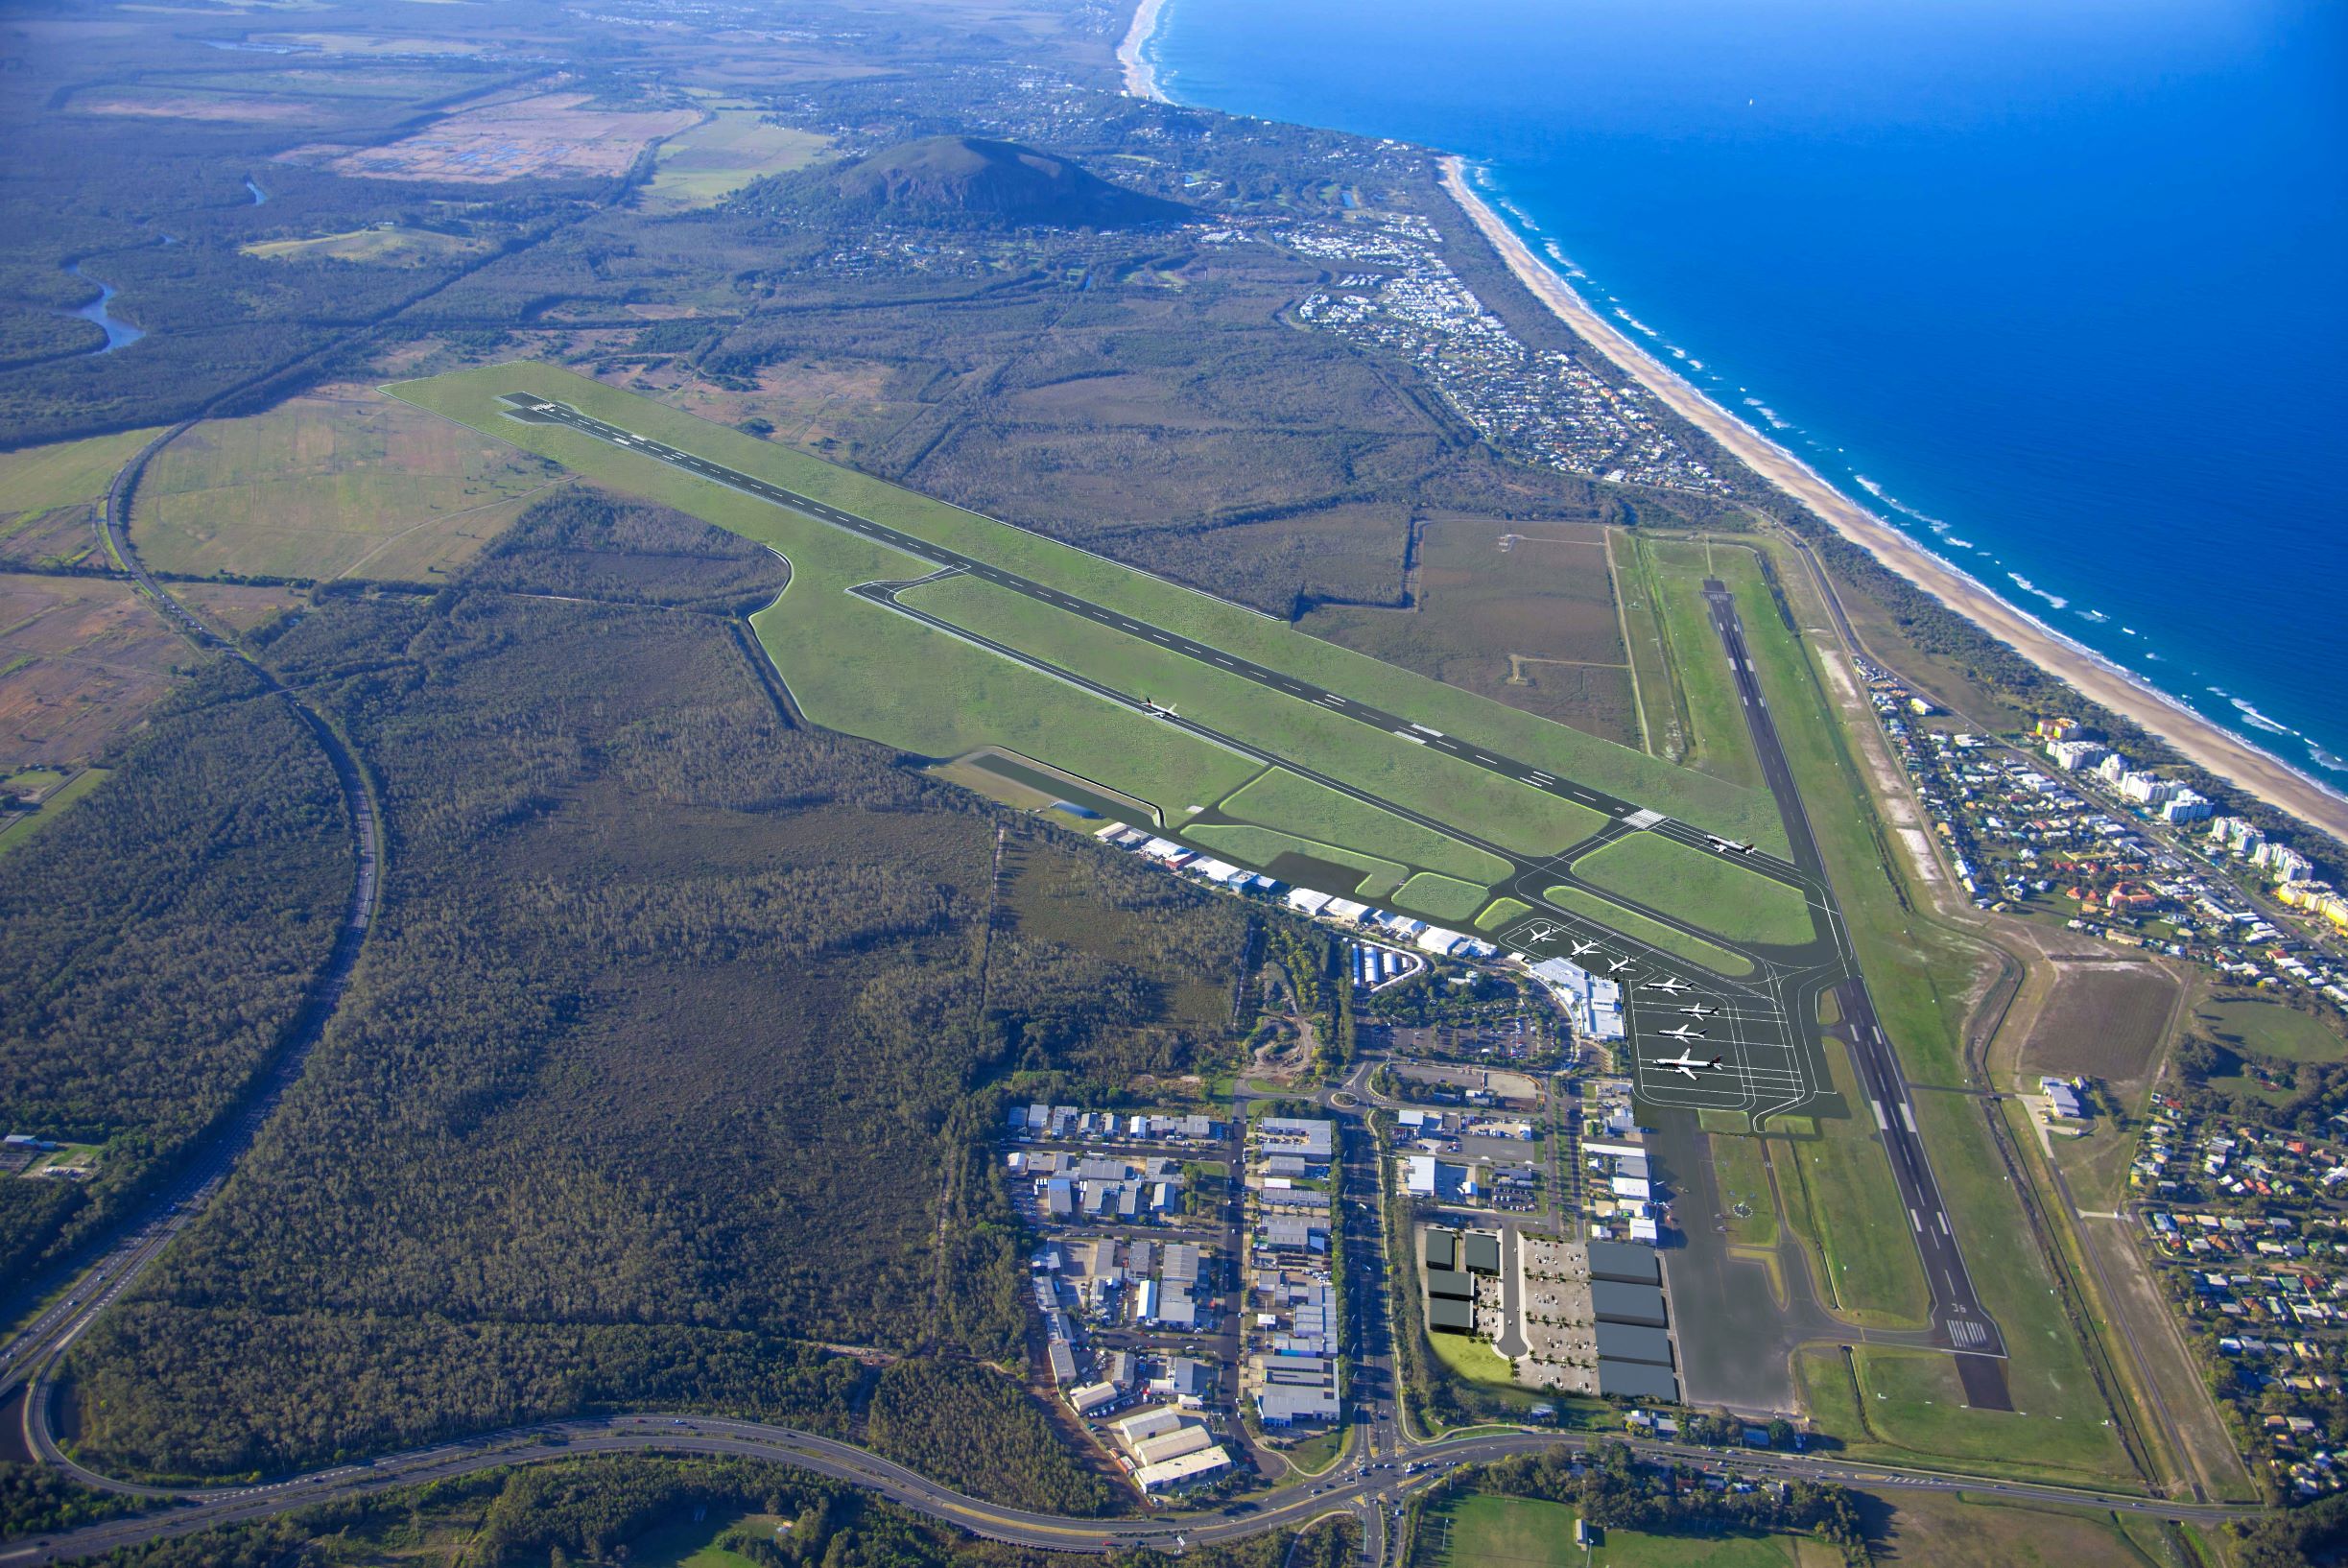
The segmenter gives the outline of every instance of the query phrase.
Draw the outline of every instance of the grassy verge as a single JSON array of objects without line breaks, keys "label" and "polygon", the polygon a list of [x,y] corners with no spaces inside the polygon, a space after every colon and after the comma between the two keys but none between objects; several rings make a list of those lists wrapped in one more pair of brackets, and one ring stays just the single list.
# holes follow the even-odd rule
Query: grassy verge
[{"label": "grassy verge", "polygon": [[1661,628],[1676,692],[1689,725],[1687,765],[1743,787],[1760,788],[1761,778],[1733,675],[1701,599],[1700,582],[1708,573],[1706,546],[1644,537],[1638,544]]},{"label": "grassy verge", "polygon": [[1737,954],[1577,889],[1554,887],[1545,890],[1543,896],[1556,907],[1589,916],[1611,929],[1729,977],[1742,977],[1753,973],[1751,962]]},{"label": "grassy verge", "polygon": [[1479,1336],[1448,1333],[1431,1333],[1426,1337],[1437,1362],[1454,1375],[1471,1383],[1499,1387],[1515,1387],[1514,1371],[1511,1364],[1493,1347],[1490,1342]]},{"label": "grassy verge", "polygon": [[[1774,1145],[1770,1153],[1782,1184],[1791,1176],[1801,1188],[1798,1201],[1790,1198],[1788,1221],[1814,1251],[1833,1295],[1829,1305],[1850,1319],[1868,1327],[1919,1327],[1925,1322],[1931,1302],[1908,1218],[1869,1119],[1844,1117],[1818,1119],[1814,1137]],[[1836,1090],[1854,1106],[1862,1100],[1844,1046],[1830,1039],[1825,1050]]]},{"label": "grassy verge", "polygon": [[107,770],[89,767],[45,799],[38,810],[16,820],[0,833],[0,853],[5,853],[30,841],[33,836],[60,817],[77,802],[100,786],[109,774]]},{"label": "grassy verge", "polygon": [[1254,867],[1268,868],[1284,854],[1303,855],[1364,873],[1352,889],[1322,890],[1382,899],[1411,875],[1407,867],[1349,849],[1307,840],[1274,830],[1244,824],[1205,824],[1183,829],[1182,838]]},{"label": "grassy verge", "polygon": [[1352,845],[1482,887],[1496,882],[1508,873],[1506,863],[1447,836],[1367,804],[1281,769],[1271,769],[1219,804],[1219,811],[1227,816],[1322,842]]},{"label": "grassy verge", "polygon": [[1502,898],[1495,901],[1474,919],[1478,930],[1489,933],[1498,931],[1532,913],[1530,906],[1513,898]]},{"label": "grassy verge", "polygon": [[1485,903],[1491,891],[1486,886],[1463,882],[1432,872],[1422,872],[1413,876],[1395,892],[1393,901],[1402,908],[1428,918],[1466,923]]},{"label": "grassy verge", "polygon": [[1801,891],[1766,876],[1723,855],[1694,848],[1651,833],[1632,833],[1610,842],[1572,864],[1574,874],[1602,890],[1619,893],[1706,928],[1732,941],[1798,946],[1814,938],[1811,905]]},{"label": "grassy verge", "polygon": [[1748,1136],[1731,1136],[1715,1133],[1708,1139],[1731,1245],[1760,1248],[1774,1247],[1779,1237],[1779,1221],[1763,1164],[1760,1139]]}]

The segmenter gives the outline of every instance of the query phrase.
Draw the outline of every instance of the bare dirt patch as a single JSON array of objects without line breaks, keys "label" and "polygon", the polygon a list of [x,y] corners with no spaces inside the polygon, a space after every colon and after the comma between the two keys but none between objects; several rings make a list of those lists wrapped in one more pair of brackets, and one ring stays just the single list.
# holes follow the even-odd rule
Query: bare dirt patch
[{"label": "bare dirt patch", "polygon": [[2146,1081],[2157,1066],[2180,991],[2175,979],[2150,963],[2057,963],[2054,983],[2021,1051],[2018,1064],[2024,1076],[2084,1074],[2125,1091]]},{"label": "bare dirt patch", "polygon": [[586,93],[555,93],[477,107],[448,117],[413,135],[382,147],[354,149],[314,144],[280,155],[291,160],[320,162],[337,174],[378,178],[493,184],[519,178],[568,176],[614,177],[625,172],[652,142],[696,125],[699,115],[688,109],[644,111],[591,109]]},{"label": "bare dirt patch", "polygon": [[[90,761],[137,723],[168,689],[177,667],[192,662],[196,654],[127,584],[108,579],[0,574],[0,773],[37,764],[71,765]],[[239,624],[251,624],[287,597],[280,591],[223,586],[216,605]]]}]

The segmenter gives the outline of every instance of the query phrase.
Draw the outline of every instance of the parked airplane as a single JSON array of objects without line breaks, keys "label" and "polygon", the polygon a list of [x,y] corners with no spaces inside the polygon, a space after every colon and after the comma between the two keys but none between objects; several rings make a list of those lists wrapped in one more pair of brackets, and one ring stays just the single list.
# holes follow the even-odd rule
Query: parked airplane
[{"label": "parked airplane", "polygon": [[1671,976],[1662,980],[1646,982],[1643,988],[1659,991],[1669,994],[1676,994],[1691,987],[1685,980],[1676,976]]},{"label": "parked airplane", "polygon": [[1635,961],[1629,959],[1608,960],[1608,973],[1617,973],[1627,969],[1635,965]]},{"label": "parked airplane", "polygon": [[1710,846],[1720,852],[1749,855],[1755,853],[1756,845],[1751,843],[1743,843],[1717,836],[1707,835]]},{"label": "parked airplane", "polygon": [[1721,1058],[1716,1056],[1708,1060],[1694,1057],[1692,1054],[1683,1053],[1679,1056],[1656,1059],[1650,1064],[1678,1071],[1692,1081],[1696,1080],[1698,1070],[1711,1071],[1719,1071]]},{"label": "parked airplane", "polygon": [[1716,1015],[1719,1010],[1699,1004],[1691,1004],[1677,1010],[1681,1012],[1700,1019]]},{"label": "parked airplane", "polygon": [[1529,945],[1547,942],[1557,934],[1555,928],[1547,922],[1536,922],[1527,931],[1527,941]]},{"label": "parked airplane", "polygon": [[1682,1025],[1674,1029],[1657,1032],[1663,1036],[1682,1041],[1708,1038],[1707,1034],[1690,1025]]},{"label": "parked airplane", "polygon": [[1574,941],[1571,948],[1572,956],[1577,957],[1584,956],[1597,952],[1600,944],[1593,942]]}]

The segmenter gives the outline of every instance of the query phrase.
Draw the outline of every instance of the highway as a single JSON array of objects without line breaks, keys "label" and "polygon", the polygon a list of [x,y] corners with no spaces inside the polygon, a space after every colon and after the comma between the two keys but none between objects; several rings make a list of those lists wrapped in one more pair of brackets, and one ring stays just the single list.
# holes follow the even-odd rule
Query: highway
[{"label": "highway", "polygon": [[12,1282],[0,1307],[12,1313],[45,1300],[46,1304],[0,1345],[0,1406],[38,1376],[169,1245],[208,1200],[303,1069],[309,1053],[338,1009],[379,906],[381,826],[372,797],[348,748],[320,715],[168,593],[139,563],[127,530],[130,497],[147,460],[187,426],[181,424],[156,438],[118,473],[98,520],[103,544],[143,595],[197,645],[238,658],[309,727],[328,758],[344,798],[355,864],[350,893],[334,945],[312,983],[287,1040],[233,1118],[186,1153],[179,1169],[105,1241],[34,1279]]},{"label": "highway", "polygon": [[[1847,1043],[1917,1246],[1933,1302],[1936,1336],[1957,1357],[1968,1402],[1978,1408],[2011,1409],[2000,1358],[2005,1354],[2002,1334],[1979,1301],[1918,1132],[1907,1085],[1864,983],[1855,967],[1833,987],[1842,1021],[1835,1032]],[[1722,582],[1708,579],[1703,585],[1708,611],[1728,656],[1760,767],[1786,825],[1792,860],[1821,883],[1826,879],[1823,860],[1752,661],[1733,595]]]},{"label": "highway", "polygon": [[[730,1456],[774,1461],[865,1487],[890,1501],[980,1536],[1028,1547],[1079,1554],[1226,1541],[1333,1516],[1381,1515],[1452,1466],[1557,1446],[1585,1452],[1598,1438],[1526,1430],[1409,1445],[1370,1469],[1352,1460],[1329,1477],[1291,1485],[1245,1509],[1097,1519],[1043,1514],[991,1504],[938,1485],[903,1466],[823,1436],[752,1422],[666,1414],[563,1421],[416,1450],[269,1484],[178,1493],[168,1509],[0,1546],[0,1565],[62,1562],[199,1530],[499,1467],[616,1452]],[[2179,1505],[2164,1500],[1935,1475],[1807,1456],[1751,1451],[1721,1453],[1643,1441],[1626,1442],[1644,1458],[1763,1477],[1829,1481],[1887,1492],[1962,1493],[2006,1501],[2085,1505],[2131,1513],[2210,1524],[2257,1510]]]}]

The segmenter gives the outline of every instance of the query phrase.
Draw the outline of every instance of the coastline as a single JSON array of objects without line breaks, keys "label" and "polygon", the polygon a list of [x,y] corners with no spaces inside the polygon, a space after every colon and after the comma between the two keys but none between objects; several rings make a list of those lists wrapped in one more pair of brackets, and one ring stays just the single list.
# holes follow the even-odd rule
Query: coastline
[{"label": "coastline", "polygon": [[[1736,417],[1639,345],[1584,301],[1468,183],[1464,157],[1446,154],[1441,161],[1443,186],[1527,290],[1594,348],[1743,463],[1902,577],[1981,627],[2099,704],[2161,738],[2193,762],[2335,838],[2348,841],[2348,802],[2282,761],[2147,686],[2100,655],[2059,633],[1931,552],[1834,487],[1794,455]],[[1164,0],[1144,0],[1142,13],[1153,17]]]},{"label": "coastline", "polygon": [[1144,50],[1158,26],[1168,0],[1141,0],[1127,34],[1115,53],[1122,74],[1123,89],[1127,95],[1147,101],[1169,102],[1156,83],[1153,65],[1145,58]]}]

